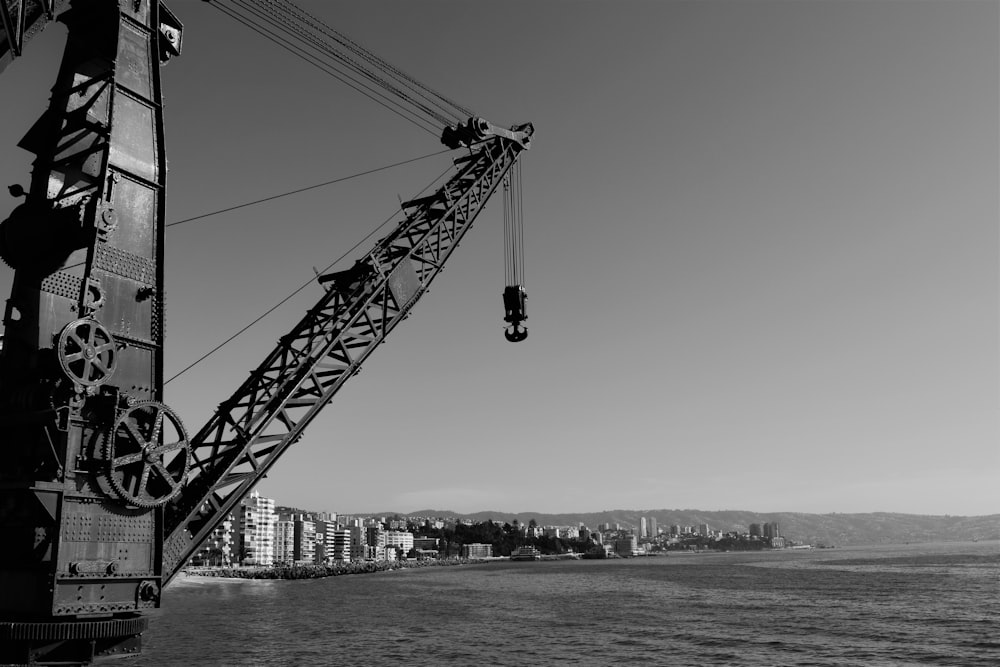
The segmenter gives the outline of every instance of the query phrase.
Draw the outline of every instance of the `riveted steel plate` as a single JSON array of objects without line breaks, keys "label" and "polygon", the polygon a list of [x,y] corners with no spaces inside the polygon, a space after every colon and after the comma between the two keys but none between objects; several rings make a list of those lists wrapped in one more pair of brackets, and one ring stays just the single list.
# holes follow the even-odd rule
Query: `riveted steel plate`
[{"label": "riveted steel plate", "polygon": [[404,307],[420,290],[421,284],[410,260],[404,260],[391,272],[388,278],[388,284],[393,296],[400,308]]},{"label": "riveted steel plate", "polygon": [[70,299],[75,301],[79,298],[82,282],[81,277],[58,271],[44,278],[40,286],[41,291]]},{"label": "riveted steel plate", "polygon": [[149,181],[157,181],[157,171],[155,147],[155,122],[153,109],[147,104],[120,93],[115,99],[112,126],[112,139],[110,149],[110,159],[112,164]]}]

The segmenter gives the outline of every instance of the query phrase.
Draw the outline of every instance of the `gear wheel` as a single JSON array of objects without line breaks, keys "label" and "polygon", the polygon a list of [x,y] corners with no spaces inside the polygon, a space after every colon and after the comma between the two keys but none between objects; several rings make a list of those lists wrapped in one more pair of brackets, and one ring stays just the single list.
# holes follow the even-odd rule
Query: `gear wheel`
[{"label": "gear wheel", "polygon": [[165,504],[182,489],[190,466],[191,456],[190,444],[184,427],[178,416],[167,405],[154,401],[141,401],[125,409],[116,420],[110,433],[105,439],[104,454],[107,466],[106,474],[112,488],[120,498],[135,507],[155,507]]},{"label": "gear wheel", "polygon": [[113,374],[117,366],[118,352],[116,341],[108,329],[95,320],[87,318],[82,318],[69,323],[60,333],[57,344],[58,361],[66,376],[75,383],[84,387],[94,387],[104,384]]}]

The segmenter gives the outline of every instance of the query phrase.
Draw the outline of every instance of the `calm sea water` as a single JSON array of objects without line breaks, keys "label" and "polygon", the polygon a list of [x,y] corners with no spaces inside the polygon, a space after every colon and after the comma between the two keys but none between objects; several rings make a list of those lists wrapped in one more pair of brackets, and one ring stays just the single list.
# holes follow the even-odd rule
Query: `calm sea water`
[{"label": "calm sea water", "polygon": [[688,555],[604,561],[527,562],[429,568],[301,581],[235,581],[192,577],[172,583],[146,637],[142,665],[606,665],[629,664],[666,665],[1000,665],[1000,543],[980,542],[801,551]]}]

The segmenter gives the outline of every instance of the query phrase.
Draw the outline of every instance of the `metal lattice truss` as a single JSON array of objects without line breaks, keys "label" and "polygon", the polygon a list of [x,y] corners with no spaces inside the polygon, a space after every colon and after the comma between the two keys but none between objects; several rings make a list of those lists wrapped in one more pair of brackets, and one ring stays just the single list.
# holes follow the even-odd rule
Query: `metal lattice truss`
[{"label": "metal lattice truss", "polygon": [[42,30],[48,22],[54,19],[55,14],[67,4],[68,0],[0,0],[0,72],[13,60],[21,56],[27,42]]},{"label": "metal lattice truss", "polygon": [[226,402],[191,441],[193,458],[187,486],[166,509],[163,578],[168,581],[270,468],[289,445],[299,439],[310,422],[401,320],[425,291],[521,153],[522,145],[501,137],[493,137],[468,156],[456,161],[458,172],[433,195],[402,204],[407,217],[351,269],[321,277],[328,289],[319,301]]}]

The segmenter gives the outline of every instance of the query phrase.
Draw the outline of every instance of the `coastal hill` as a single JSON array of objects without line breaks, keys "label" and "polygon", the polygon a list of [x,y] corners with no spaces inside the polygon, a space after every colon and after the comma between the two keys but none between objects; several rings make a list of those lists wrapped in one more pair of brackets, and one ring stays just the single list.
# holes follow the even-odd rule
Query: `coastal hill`
[{"label": "coastal hill", "polygon": [[[655,518],[659,529],[669,529],[670,525],[693,526],[705,523],[714,530],[747,532],[751,523],[778,522],[781,535],[795,542],[815,545],[836,546],[1000,539],[1000,514],[981,516],[920,515],[893,513],[846,514],[842,513],[818,514],[783,512],[771,513],[731,510],[724,511],[678,510],[613,510],[595,513],[566,514],[514,513],[487,511],[470,514],[461,514],[449,511],[428,509],[410,513],[406,516],[437,517],[453,517],[480,522],[490,520],[500,523],[518,521],[527,524],[533,519],[540,525],[577,525],[581,523],[593,529],[605,523],[638,528],[640,517]],[[390,512],[375,514],[379,516],[395,514]]]}]

